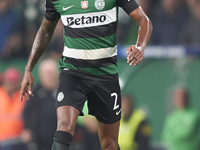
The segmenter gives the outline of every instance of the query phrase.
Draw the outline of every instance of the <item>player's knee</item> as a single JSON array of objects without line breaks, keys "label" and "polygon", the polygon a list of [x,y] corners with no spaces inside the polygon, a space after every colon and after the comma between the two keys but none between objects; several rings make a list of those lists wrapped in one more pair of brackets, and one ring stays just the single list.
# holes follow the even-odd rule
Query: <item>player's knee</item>
[{"label": "player's knee", "polygon": [[64,120],[59,120],[58,123],[57,127],[57,131],[64,131],[69,133],[73,135],[74,133],[74,128],[76,127],[72,127],[74,126],[68,122]]},{"label": "player's knee", "polygon": [[101,141],[101,145],[103,150],[118,150],[118,143],[117,139],[108,139],[106,138]]}]

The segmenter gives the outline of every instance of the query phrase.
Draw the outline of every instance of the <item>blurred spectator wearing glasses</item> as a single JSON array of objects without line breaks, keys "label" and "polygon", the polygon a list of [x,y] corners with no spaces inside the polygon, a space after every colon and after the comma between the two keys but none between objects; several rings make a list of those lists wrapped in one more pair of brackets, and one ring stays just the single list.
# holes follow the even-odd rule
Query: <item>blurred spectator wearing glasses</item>
[{"label": "blurred spectator wearing glasses", "polygon": [[27,150],[27,149],[26,145],[22,142],[21,137],[21,133],[23,129],[24,126],[22,117],[22,113],[25,103],[25,101],[20,102],[20,90],[19,92],[20,87],[21,75],[19,71],[15,68],[8,68],[5,72],[3,76],[3,84],[0,88],[0,150]]},{"label": "blurred spectator wearing glasses", "polygon": [[188,91],[184,88],[179,88],[175,90],[173,94],[173,100],[175,108],[175,109],[167,118],[165,122],[162,134],[162,140],[166,146],[168,150],[199,150],[200,134],[200,119],[199,112],[195,109],[191,107],[190,103],[190,99]]}]

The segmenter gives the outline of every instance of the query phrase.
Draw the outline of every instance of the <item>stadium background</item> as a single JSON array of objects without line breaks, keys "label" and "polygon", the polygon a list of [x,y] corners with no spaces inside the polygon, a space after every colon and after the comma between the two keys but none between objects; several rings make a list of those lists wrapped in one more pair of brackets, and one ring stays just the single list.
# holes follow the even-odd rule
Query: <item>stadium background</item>
[{"label": "stadium background", "polygon": [[[137,107],[143,108],[147,112],[152,128],[153,134],[152,143],[156,145],[160,143],[160,134],[166,117],[173,108],[171,97],[171,93],[174,88],[184,86],[188,88],[190,92],[192,104],[195,108],[199,109],[200,103],[200,94],[199,96],[200,82],[199,78],[200,72],[200,47],[198,42],[185,43],[178,40],[173,42],[169,40],[178,34],[182,36],[181,32],[185,30],[174,32],[171,37],[166,37],[164,41],[156,42],[156,37],[152,37],[145,53],[145,57],[141,64],[135,67],[130,67],[126,62],[126,58],[125,51],[129,43],[130,45],[130,40],[125,40],[127,37],[135,39],[132,34],[126,34],[131,31],[135,31],[136,22],[124,18],[122,14],[123,21],[119,23],[119,33],[118,62],[120,81],[122,88],[122,94],[128,93],[135,97]],[[23,73],[25,67],[32,42],[43,15],[44,10],[42,1],[37,0],[33,1],[17,1],[7,0],[10,3],[15,4],[7,6],[1,5],[7,1],[2,0],[0,6],[2,8],[6,7],[7,10],[11,16],[7,16],[8,20],[2,17],[2,9],[1,8],[0,30],[1,43],[0,52],[0,72],[4,72],[7,67],[16,67]],[[159,33],[163,34],[162,30],[177,31],[172,27],[177,25],[176,21],[171,20],[170,28],[165,27],[161,28],[163,24],[159,24],[159,17],[156,17],[163,6],[163,1],[170,1],[172,0],[149,1],[141,0],[141,4],[144,3],[149,5],[147,9],[145,9],[147,14],[153,22],[154,28],[154,33],[157,29],[162,31]],[[60,44],[61,39],[59,37],[62,33],[61,28],[58,28],[54,37],[44,57],[55,57],[56,60],[60,55],[62,44]],[[180,10],[176,8],[181,8],[181,16],[185,17],[186,22],[183,21],[182,26],[178,26],[183,29],[188,25],[185,23],[190,21],[192,14],[190,7],[186,0],[184,1],[177,0],[178,5],[172,2],[175,10]],[[38,66],[37,64],[32,74],[35,76],[35,85],[39,82],[37,70]],[[10,28],[9,34],[4,32],[6,28]],[[4,23],[8,21],[9,27]],[[200,33],[197,41],[200,41]],[[194,30],[198,32],[199,28]],[[200,16],[196,18],[200,20]],[[123,29],[129,29],[127,31]]]}]

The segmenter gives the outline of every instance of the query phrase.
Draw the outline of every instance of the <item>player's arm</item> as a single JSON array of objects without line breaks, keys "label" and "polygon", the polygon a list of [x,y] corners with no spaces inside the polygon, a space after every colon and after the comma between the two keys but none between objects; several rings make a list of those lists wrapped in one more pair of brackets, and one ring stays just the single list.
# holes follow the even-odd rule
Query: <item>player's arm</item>
[{"label": "player's arm", "polygon": [[144,50],[151,35],[153,28],[152,24],[150,20],[146,15],[141,7],[139,5],[139,7],[129,14],[129,16],[135,20],[138,24],[139,26],[138,37],[136,45],[129,46],[127,50],[127,54],[129,54],[127,58],[127,62],[132,66],[132,65],[136,65],[140,63],[142,60],[144,56]]},{"label": "player's arm", "polygon": [[40,27],[36,35],[31,52],[29,58],[28,62],[25,68],[24,76],[21,84],[20,99],[22,102],[23,97],[27,95],[24,94],[26,94],[29,96],[33,96],[32,91],[32,87],[34,80],[32,73],[32,71],[35,65],[46,49],[51,39],[58,21],[60,19],[57,19],[53,21],[49,21],[44,18]]}]

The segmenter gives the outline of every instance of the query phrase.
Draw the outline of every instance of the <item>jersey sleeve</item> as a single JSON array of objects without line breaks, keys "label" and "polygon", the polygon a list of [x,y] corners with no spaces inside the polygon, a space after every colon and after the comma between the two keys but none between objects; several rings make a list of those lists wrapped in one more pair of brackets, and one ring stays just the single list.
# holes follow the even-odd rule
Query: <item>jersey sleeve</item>
[{"label": "jersey sleeve", "polygon": [[46,0],[45,9],[46,7],[45,19],[49,21],[53,21],[58,18],[60,17],[60,15],[56,10],[53,3],[53,0]]},{"label": "jersey sleeve", "polygon": [[129,14],[137,8],[139,7],[138,3],[134,0],[117,0],[117,5],[121,7],[122,7],[123,10],[128,14]]}]

